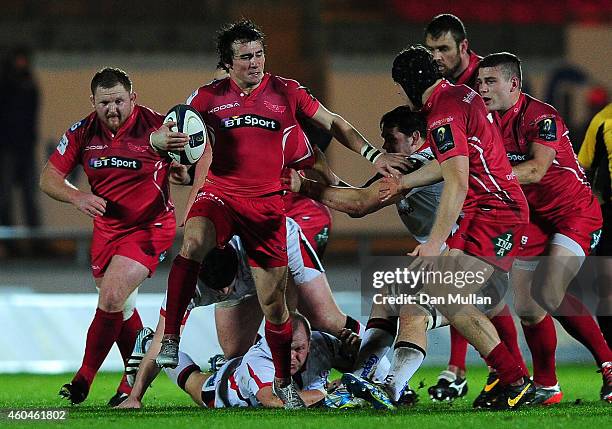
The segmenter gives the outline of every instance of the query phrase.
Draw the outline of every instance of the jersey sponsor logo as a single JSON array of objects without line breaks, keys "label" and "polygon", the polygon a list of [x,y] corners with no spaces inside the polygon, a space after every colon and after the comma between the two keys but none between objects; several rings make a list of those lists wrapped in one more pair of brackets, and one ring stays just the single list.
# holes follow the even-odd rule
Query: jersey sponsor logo
[{"label": "jersey sponsor logo", "polygon": [[287,107],[287,106],[273,104],[268,101],[264,101],[264,106],[269,110],[276,113],[284,113]]},{"label": "jersey sponsor logo", "polygon": [[538,129],[538,137],[546,141],[553,141],[557,140],[557,130],[556,123],[554,118],[545,118],[537,123]]},{"label": "jersey sponsor logo", "polygon": [[57,148],[57,151],[63,156],[65,153],[69,143],[69,141],[66,135],[67,134],[63,134],[59,141]]},{"label": "jersey sponsor logo", "polygon": [[461,100],[466,103],[471,104],[476,95],[476,93],[475,91],[471,91]]},{"label": "jersey sponsor logo", "polygon": [[207,112],[210,113],[215,113],[219,111],[229,109],[229,108],[240,107],[240,103],[236,102],[232,103],[230,103],[217,106],[214,107]]},{"label": "jersey sponsor logo", "polygon": [[529,154],[516,152],[507,152],[507,157],[511,164],[512,163],[518,163],[527,161],[530,157],[529,158]]},{"label": "jersey sponsor logo", "polygon": [[363,378],[367,378],[370,374],[370,373],[374,366],[378,363],[379,359],[375,354],[371,354],[368,358],[364,364],[362,371],[360,375]]},{"label": "jersey sponsor logo", "polygon": [[93,145],[87,146],[83,149],[86,151],[91,150],[102,150],[108,148],[108,145],[104,144],[106,145]]},{"label": "jersey sponsor logo", "polygon": [[514,243],[514,237],[513,232],[509,231],[504,233],[497,237],[492,238],[493,244],[496,257],[499,259],[505,256],[510,252],[513,247]]},{"label": "jersey sponsor logo", "polygon": [[442,125],[450,123],[455,119],[453,117],[449,116],[450,117],[443,118],[435,121],[430,124],[429,125],[429,129],[433,129]]},{"label": "jersey sponsor logo", "polygon": [[432,136],[440,154],[447,152],[455,147],[454,140],[450,124],[446,124],[432,130]]},{"label": "jersey sponsor logo", "polygon": [[117,168],[133,170],[139,170],[142,166],[141,161],[133,159],[121,157],[111,156],[105,157],[94,158],[90,159],[88,163],[90,167],[94,169],[113,168]]},{"label": "jersey sponsor logo", "polygon": [[245,127],[253,127],[265,129],[273,131],[280,131],[280,123],[276,120],[253,114],[244,114],[242,115],[221,119],[221,128],[229,130],[230,129]]},{"label": "jersey sponsor logo", "polygon": [[136,145],[132,143],[128,142],[127,147],[128,145],[129,150],[136,152],[143,153],[148,151],[150,147],[149,145]]}]

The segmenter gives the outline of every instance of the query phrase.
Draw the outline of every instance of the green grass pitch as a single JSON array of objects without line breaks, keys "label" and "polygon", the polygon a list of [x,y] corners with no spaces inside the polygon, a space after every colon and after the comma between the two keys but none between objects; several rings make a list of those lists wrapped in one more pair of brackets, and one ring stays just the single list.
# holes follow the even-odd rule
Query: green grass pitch
[{"label": "green grass pitch", "polygon": [[[79,406],[67,407],[69,417],[61,422],[9,421],[6,416],[6,409],[21,409],[66,407],[57,394],[59,387],[70,379],[70,375],[0,375],[0,409],[4,410],[0,419],[0,427],[65,427],[95,429],[123,428],[128,429],[167,429],[197,427],[209,429],[246,429],[250,428],[285,429],[296,427],[303,429],[313,428],[334,429],[346,428],[405,429],[443,428],[462,429],[494,428],[498,427],[527,429],[580,428],[596,429],[612,427],[612,406],[599,401],[600,377],[593,366],[560,366],[558,374],[565,396],[561,404],[550,407],[527,407],[515,412],[472,411],[471,402],[482,386],[485,376],[484,367],[471,368],[468,376],[470,391],[467,398],[451,404],[435,404],[430,401],[424,388],[419,390],[421,400],[416,406],[391,413],[369,409],[340,411],[317,409],[289,412],[281,410],[247,409],[200,409],[164,375],[160,375],[145,397],[143,410],[114,410],[106,407],[106,402],[113,394],[121,374],[101,372],[96,379],[88,400]],[[422,368],[413,379],[413,388],[423,380],[426,386],[435,382],[439,368]]]}]

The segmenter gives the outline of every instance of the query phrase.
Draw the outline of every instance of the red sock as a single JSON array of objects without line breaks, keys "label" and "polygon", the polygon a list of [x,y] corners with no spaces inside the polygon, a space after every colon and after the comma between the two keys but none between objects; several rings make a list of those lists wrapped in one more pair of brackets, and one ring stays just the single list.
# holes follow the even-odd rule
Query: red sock
[{"label": "red sock", "polygon": [[266,320],[265,325],[265,337],[271,352],[275,370],[275,377],[278,378],[286,379],[291,377],[291,351],[292,333],[291,317],[285,322],[278,325],[270,322]]},{"label": "red sock", "polygon": [[529,372],[522,356],[518,342],[518,336],[515,324],[508,305],[505,305],[499,314],[492,318],[491,322],[497,330],[501,340],[505,345],[510,353],[514,356],[517,362],[521,367],[524,376],[529,377]]},{"label": "red sock", "polygon": [[531,352],[533,364],[534,382],[539,385],[544,386],[553,386],[557,384],[555,355],[557,343],[556,330],[551,316],[547,314],[545,318],[540,322],[534,325],[529,326],[522,324],[524,335]]},{"label": "red sock", "polygon": [[[134,348],[136,338],[139,330],[143,328],[143,325],[137,309],[134,309],[134,312],[131,317],[123,322],[121,331],[117,340],[117,344],[124,362],[126,365]],[[117,392],[129,394],[131,389],[124,374],[118,387]]]},{"label": "red sock", "polygon": [[132,389],[128,384],[126,374],[124,373],[122,377],[119,385],[117,389],[118,394],[119,393],[124,393],[128,395],[131,393]]},{"label": "red sock", "polygon": [[139,330],[143,329],[143,325],[137,309],[134,309],[133,315],[128,319],[124,321],[118,338],[117,339],[117,344],[124,362],[127,362],[134,348],[136,338]]},{"label": "red sock", "polygon": [[589,311],[577,298],[567,292],[554,317],[559,321],[564,328],[571,336],[582,344],[591,352],[599,367],[605,362],[612,361],[612,353],[605,340],[599,327],[596,323]]},{"label": "red sock", "polygon": [[166,317],[164,334],[168,334],[179,335],[181,323],[190,301],[193,297],[196,289],[197,279],[200,263],[177,255],[174,260],[169,274],[166,305]]},{"label": "red sock", "polygon": [[457,367],[460,369],[465,371],[466,367],[466,358],[468,342],[453,326],[450,326],[450,355],[448,365],[452,365]]},{"label": "red sock", "polygon": [[517,381],[523,378],[523,371],[517,361],[509,351],[503,342],[500,342],[489,354],[489,355],[484,358],[487,364],[495,370],[500,380],[500,385],[507,385]]},{"label": "red sock", "polygon": [[117,312],[107,312],[98,308],[96,312],[87,334],[85,351],[82,365],[73,380],[80,379],[90,386],[96,374],[110,350],[113,344],[117,339],[121,330],[123,320],[123,315],[121,311]]}]

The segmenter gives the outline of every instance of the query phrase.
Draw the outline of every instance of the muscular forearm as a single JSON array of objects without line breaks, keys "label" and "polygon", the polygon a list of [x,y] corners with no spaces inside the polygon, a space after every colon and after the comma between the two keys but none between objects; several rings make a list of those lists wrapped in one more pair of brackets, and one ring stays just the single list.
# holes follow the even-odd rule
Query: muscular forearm
[{"label": "muscular forearm", "polygon": [[513,167],[513,172],[517,177],[520,184],[524,184],[537,183],[541,180],[544,175],[546,171],[542,171],[542,167],[534,160],[531,160],[518,164]]},{"label": "muscular forearm", "polygon": [[[272,387],[265,387],[257,392],[256,397],[263,407],[270,408],[279,408],[283,407],[282,401],[272,393]],[[304,391],[300,391],[299,394],[302,399],[306,405],[308,407],[322,400],[326,396],[323,392],[319,390],[308,390]]]},{"label": "muscular forearm", "polygon": [[377,195],[371,195],[370,189],[327,186],[321,183],[305,179],[300,190],[301,193],[313,199],[322,203],[328,207],[348,214],[354,217],[359,217],[364,216],[377,210],[382,207],[393,203],[393,201],[383,203],[379,201]]},{"label": "muscular forearm", "polygon": [[430,233],[429,241],[436,242],[441,244],[447,239],[458,219],[467,193],[467,187],[460,183],[446,182],[441,197],[440,203],[436,212],[436,217]]},{"label": "muscular forearm", "polygon": [[68,203],[72,203],[81,191],[65,179],[49,162],[44,168],[40,178],[39,186],[43,192],[55,200]]},{"label": "muscular forearm", "polygon": [[145,356],[139,366],[139,367],[132,391],[130,395],[136,398],[141,401],[145,393],[160,372],[160,368],[154,363],[155,356],[149,357]]},{"label": "muscular forearm", "polygon": [[443,180],[442,170],[439,163],[435,160],[409,174],[402,176],[400,183],[400,188],[403,192],[408,190],[437,183]]},{"label": "muscular forearm", "polygon": [[368,143],[364,136],[359,133],[353,126],[344,119],[335,113],[334,119],[330,131],[335,138],[346,147],[355,152],[360,154],[361,148]]},{"label": "muscular forearm", "polygon": [[160,369],[155,363],[155,359],[161,348],[161,342],[165,325],[165,321],[161,316],[153,338],[148,349],[145,354],[139,366],[132,390],[130,396],[135,397],[141,401],[145,393],[159,373]]}]

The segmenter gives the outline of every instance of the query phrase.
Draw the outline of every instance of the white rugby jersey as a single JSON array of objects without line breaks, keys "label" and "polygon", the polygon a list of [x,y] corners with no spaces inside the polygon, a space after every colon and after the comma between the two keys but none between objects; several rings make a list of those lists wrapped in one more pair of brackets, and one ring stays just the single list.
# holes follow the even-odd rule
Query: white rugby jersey
[{"label": "white rugby jersey", "polygon": [[[224,371],[225,366],[219,371],[224,373],[217,379],[215,407],[237,407],[258,406],[262,405],[256,399],[257,392],[264,387],[271,386],[274,379],[275,372],[271,352],[265,338],[261,338],[256,344],[249,349],[236,369],[232,371]],[[308,357],[301,371],[292,376],[300,390],[325,390],[331,368],[337,365],[345,364],[348,357],[341,355],[341,341],[328,334],[313,330]]]},{"label": "white rugby jersey", "polygon": [[[439,204],[444,183],[442,182],[434,184],[412,189],[405,197],[396,203],[397,211],[403,223],[416,240],[423,244],[427,240],[435,219],[435,214]],[[435,158],[430,146],[418,151],[407,157],[407,159],[417,162],[417,165],[423,166],[431,162]]]}]

